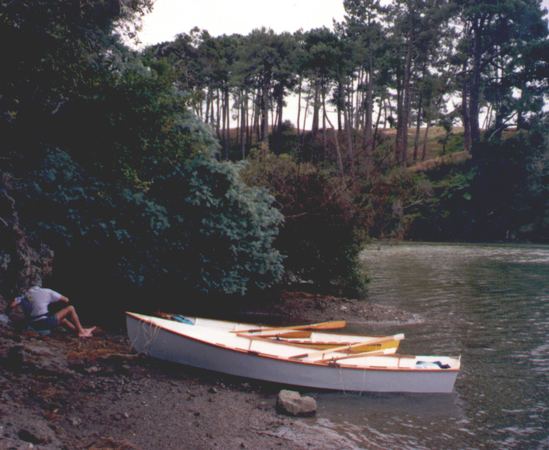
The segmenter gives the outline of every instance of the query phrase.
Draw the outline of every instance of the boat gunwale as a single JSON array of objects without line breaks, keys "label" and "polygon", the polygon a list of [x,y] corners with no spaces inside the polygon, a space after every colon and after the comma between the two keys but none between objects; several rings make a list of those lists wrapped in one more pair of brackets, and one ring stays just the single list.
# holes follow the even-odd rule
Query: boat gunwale
[{"label": "boat gunwale", "polygon": [[[440,369],[415,368],[389,367],[366,367],[348,364],[342,364],[338,363],[330,365],[330,361],[322,363],[314,361],[309,361],[295,360],[270,354],[263,353],[258,351],[240,349],[223,344],[206,341],[171,329],[160,326],[149,320],[141,317],[136,313],[125,311],[126,315],[136,320],[156,327],[166,332],[206,345],[224,350],[265,358],[296,364],[301,364],[310,366],[327,368],[332,367],[343,368],[348,370],[371,371],[409,372],[414,373],[440,373],[459,372],[460,368],[460,358],[448,357],[458,360],[458,368]],[[417,356],[409,355],[398,355],[399,358],[414,358]],[[389,357],[398,357],[389,354]],[[428,356],[426,355],[418,355],[421,356]]]}]

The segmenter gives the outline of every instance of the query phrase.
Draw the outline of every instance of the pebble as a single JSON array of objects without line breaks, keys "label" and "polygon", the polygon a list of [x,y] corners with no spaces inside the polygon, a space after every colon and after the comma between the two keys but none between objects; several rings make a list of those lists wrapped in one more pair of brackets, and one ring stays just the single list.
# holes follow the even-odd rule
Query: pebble
[{"label": "pebble", "polygon": [[81,424],[81,420],[80,419],[75,417],[71,417],[70,419],[69,417],[69,423],[70,421],[71,425],[75,426],[75,427],[80,425]]}]

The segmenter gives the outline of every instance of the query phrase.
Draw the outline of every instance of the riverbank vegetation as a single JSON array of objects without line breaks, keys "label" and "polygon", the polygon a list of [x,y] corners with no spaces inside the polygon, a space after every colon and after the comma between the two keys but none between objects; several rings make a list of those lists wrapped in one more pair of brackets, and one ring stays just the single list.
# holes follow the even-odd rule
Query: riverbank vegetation
[{"label": "riverbank vegetation", "polygon": [[[0,3],[0,38],[7,43],[1,72],[0,115],[0,287],[5,295],[16,294],[41,276],[53,275],[52,283],[96,310],[130,305],[184,307],[186,299],[214,298],[233,299],[282,285],[298,284],[325,291],[350,294],[359,290],[363,277],[357,259],[364,242],[371,237],[446,240],[549,240],[547,117],[543,110],[549,73],[547,25],[539,0],[514,0],[503,2],[344,0],[346,18],[332,27],[281,34],[260,27],[247,35],[215,36],[197,28],[166,42],[136,51],[122,43],[134,37],[141,17],[152,9],[153,1],[22,1]],[[288,114],[290,100],[298,103],[292,118]],[[462,154],[430,164],[435,157]]]}]

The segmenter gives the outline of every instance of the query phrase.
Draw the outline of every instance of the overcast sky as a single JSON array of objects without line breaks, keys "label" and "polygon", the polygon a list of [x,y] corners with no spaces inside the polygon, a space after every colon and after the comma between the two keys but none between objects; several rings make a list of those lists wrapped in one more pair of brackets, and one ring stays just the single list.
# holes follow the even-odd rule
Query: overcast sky
[{"label": "overcast sky", "polygon": [[264,26],[277,32],[286,31],[292,32],[301,28],[305,30],[317,27],[326,26],[331,27],[333,18],[341,20],[343,16],[343,0],[187,0],[156,0],[153,12],[144,18],[140,39],[144,45],[152,44],[173,39],[176,34],[183,32],[187,32],[195,26],[209,31],[211,35],[230,34],[248,34],[251,30]]},{"label": "overcast sky", "polygon": [[[270,28],[277,32],[286,31],[292,32],[299,29],[308,30],[312,28],[324,26],[331,27],[334,18],[339,21],[344,17],[343,0],[186,0],[156,0],[153,12],[145,17],[143,21],[143,28],[140,34],[141,45],[148,45],[171,40],[179,33],[190,31],[195,26],[209,31],[211,35],[230,34],[247,34],[255,28],[265,27]],[[549,0],[543,0],[544,7],[549,9]]]}]

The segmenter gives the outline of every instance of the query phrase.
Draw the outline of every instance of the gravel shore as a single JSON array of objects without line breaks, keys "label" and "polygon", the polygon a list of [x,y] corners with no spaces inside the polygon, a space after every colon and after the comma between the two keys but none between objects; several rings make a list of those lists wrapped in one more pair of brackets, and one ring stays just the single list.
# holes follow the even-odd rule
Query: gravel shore
[{"label": "gravel shore", "polygon": [[[296,419],[278,414],[275,408],[278,386],[221,375],[157,361],[133,353],[124,334],[100,331],[92,339],[78,339],[60,330],[46,338],[16,331],[9,325],[0,323],[0,448],[78,449],[84,448],[149,449],[242,449],[271,448],[314,449],[353,448],[352,443],[321,425],[321,417]],[[412,315],[354,300],[292,292],[283,294],[278,303],[240,312],[246,317],[271,318],[289,323],[322,321],[336,318],[368,322],[410,323],[418,319]]]}]

